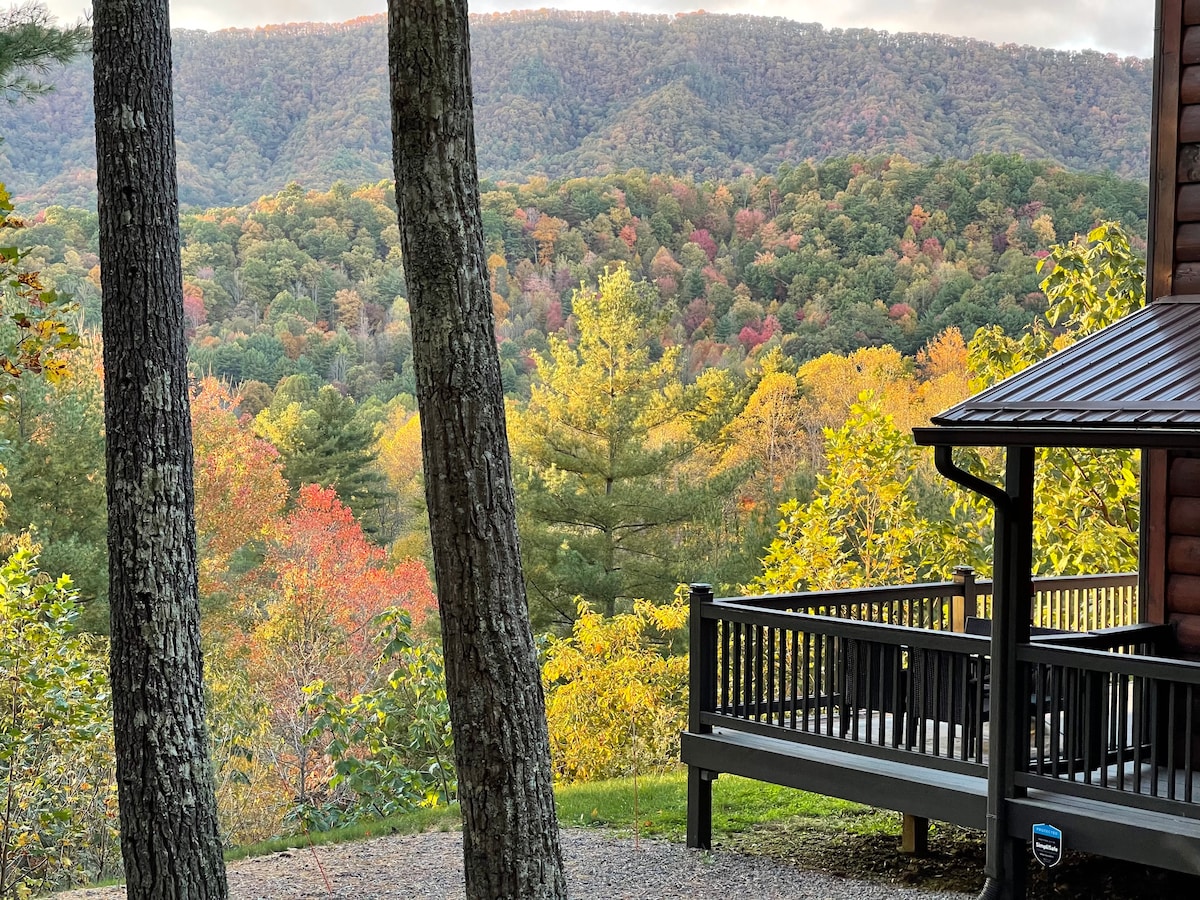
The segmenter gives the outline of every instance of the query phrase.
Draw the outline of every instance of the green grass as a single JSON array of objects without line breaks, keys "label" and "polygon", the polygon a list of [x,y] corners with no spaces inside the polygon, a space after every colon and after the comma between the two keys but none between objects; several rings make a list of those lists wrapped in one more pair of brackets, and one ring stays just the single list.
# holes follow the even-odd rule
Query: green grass
[{"label": "green grass", "polygon": [[[634,780],[630,778],[560,787],[557,792],[559,822],[567,826],[600,825],[683,841],[685,835],[687,808],[686,773],[638,778],[636,788],[636,817]],[[882,827],[876,811],[859,804],[723,774],[713,786],[713,832],[716,837],[744,832],[763,825],[796,820],[837,820],[831,826],[843,830],[861,830],[860,825],[875,830]]]}]

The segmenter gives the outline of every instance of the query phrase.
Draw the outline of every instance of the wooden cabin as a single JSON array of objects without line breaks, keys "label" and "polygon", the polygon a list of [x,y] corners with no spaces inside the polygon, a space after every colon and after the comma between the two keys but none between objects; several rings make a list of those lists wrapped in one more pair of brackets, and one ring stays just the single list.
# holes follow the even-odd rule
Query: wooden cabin
[{"label": "wooden cabin", "polygon": [[[980,900],[1021,900],[1031,854],[1044,863],[1063,847],[1200,874],[1200,0],[1157,0],[1147,307],[935,417],[931,427],[915,429],[916,443],[932,447],[940,473],[991,501],[995,509],[994,581],[982,583],[965,570],[946,583],[765,597],[715,598],[704,584],[692,588],[690,711],[680,755],[689,768],[689,846],[710,845],[712,781],[724,771],[900,810],[911,824],[928,817],[972,826],[987,832],[987,882]],[[1083,579],[1033,579],[1034,450],[1045,447],[1137,448],[1143,452],[1140,572]],[[955,464],[956,448],[995,447],[1004,450],[1004,471],[985,481]],[[1052,611],[1065,603],[1072,610],[1065,628]]]},{"label": "wooden cabin", "polygon": [[[1200,0],[1158,0],[1152,135],[1150,232],[1148,250],[1147,295],[1152,304],[1164,298],[1200,296]],[[1200,660],[1200,446],[1151,449],[1145,454],[1143,520],[1146,615],[1150,621],[1174,623],[1182,652]]]}]

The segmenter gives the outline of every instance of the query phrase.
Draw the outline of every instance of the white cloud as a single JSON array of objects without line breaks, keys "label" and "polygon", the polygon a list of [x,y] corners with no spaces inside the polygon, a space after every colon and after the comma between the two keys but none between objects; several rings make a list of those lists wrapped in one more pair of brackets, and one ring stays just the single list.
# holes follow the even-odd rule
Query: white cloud
[{"label": "white cloud", "polygon": [[[710,12],[784,16],[798,21],[819,22],[827,27],[866,27],[894,31],[933,32],[967,36],[989,41],[1073,49],[1092,48],[1121,55],[1150,56],[1153,31],[1153,0],[1013,0],[1001,4],[983,0],[841,0],[840,4],[821,0],[707,0],[698,2],[663,0],[480,0],[469,5],[472,12],[502,12],[517,6],[587,10],[601,7],[622,11],[674,13],[704,8]],[[384,12],[387,0],[238,0],[180,0],[170,5],[173,27],[213,29],[304,21],[337,21]],[[76,21],[90,9],[76,0],[47,0],[48,7],[63,21]]]}]

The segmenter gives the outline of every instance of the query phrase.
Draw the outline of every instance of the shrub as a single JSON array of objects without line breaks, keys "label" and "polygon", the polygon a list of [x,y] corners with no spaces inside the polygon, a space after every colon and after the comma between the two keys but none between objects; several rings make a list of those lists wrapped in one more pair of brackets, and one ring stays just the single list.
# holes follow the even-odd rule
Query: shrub
[{"label": "shrub", "polygon": [[582,601],[571,636],[564,638],[549,637],[543,670],[555,778],[562,781],[588,781],[640,773],[661,773],[677,766],[679,733],[686,727],[688,656],[671,653],[671,642],[683,639],[688,612],[682,589],[670,604],[659,606],[644,600],[635,601],[632,613],[606,618]]},{"label": "shrub", "polygon": [[38,572],[36,545],[25,535],[0,568],[0,896],[27,897],[40,890],[111,875],[118,867],[118,819],[105,641],[76,631],[80,608],[66,575],[54,582]]},{"label": "shrub", "polygon": [[446,805],[456,798],[457,784],[442,655],[439,648],[414,641],[408,612],[396,608],[377,618],[380,629],[376,642],[381,648],[377,666],[379,676],[374,688],[344,700],[328,684],[319,681],[307,686],[307,713],[314,717],[308,740],[327,736],[326,752],[334,773],[328,782],[327,802],[295,811],[302,824],[315,829],[334,827],[359,819],[390,816],[424,806]]}]

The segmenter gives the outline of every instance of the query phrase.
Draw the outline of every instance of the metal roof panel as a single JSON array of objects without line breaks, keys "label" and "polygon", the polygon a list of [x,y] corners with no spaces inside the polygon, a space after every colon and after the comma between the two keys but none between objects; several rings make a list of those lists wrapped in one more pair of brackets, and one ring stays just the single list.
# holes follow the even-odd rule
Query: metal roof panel
[{"label": "metal roof panel", "polygon": [[[1152,428],[1200,431],[1200,296],[1163,298],[932,418],[939,433],[957,428],[1011,429],[1022,432],[1032,429],[1079,429],[1081,447],[1103,441],[1098,434],[1108,429]],[[1098,432],[1089,439],[1086,432]]]}]

